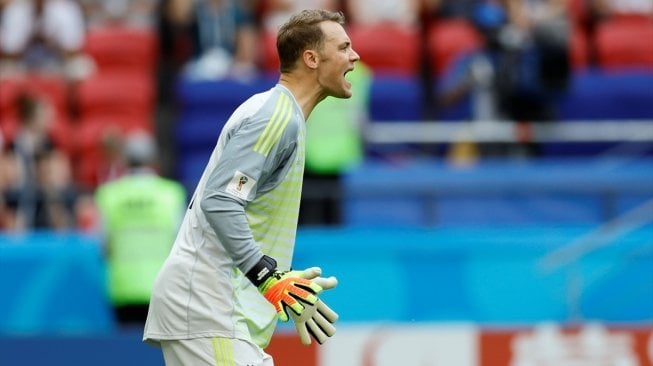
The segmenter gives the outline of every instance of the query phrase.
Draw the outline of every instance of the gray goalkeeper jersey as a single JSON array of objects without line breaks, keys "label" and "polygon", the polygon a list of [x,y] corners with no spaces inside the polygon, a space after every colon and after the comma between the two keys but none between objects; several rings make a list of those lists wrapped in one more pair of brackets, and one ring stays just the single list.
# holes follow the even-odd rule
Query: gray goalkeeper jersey
[{"label": "gray goalkeeper jersey", "polygon": [[290,268],[296,233],[304,165],[305,122],[301,109],[292,94],[278,83],[274,88],[251,97],[236,109],[225,125],[194,193],[174,245],[157,278],[151,295],[149,313],[145,327],[144,340],[149,341],[211,337],[227,337],[248,340],[264,348],[269,342],[277,321],[275,310],[244,275],[265,254],[277,259],[279,269],[286,270]]}]

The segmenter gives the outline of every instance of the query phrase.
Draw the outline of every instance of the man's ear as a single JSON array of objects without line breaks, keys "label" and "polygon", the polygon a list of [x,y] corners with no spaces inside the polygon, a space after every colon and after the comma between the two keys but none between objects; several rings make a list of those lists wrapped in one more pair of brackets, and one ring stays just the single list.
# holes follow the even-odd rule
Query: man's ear
[{"label": "man's ear", "polygon": [[313,50],[305,50],[302,55],[303,56],[303,60],[307,67],[311,69],[315,69],[318,67],[319,61],[319,55]]}]

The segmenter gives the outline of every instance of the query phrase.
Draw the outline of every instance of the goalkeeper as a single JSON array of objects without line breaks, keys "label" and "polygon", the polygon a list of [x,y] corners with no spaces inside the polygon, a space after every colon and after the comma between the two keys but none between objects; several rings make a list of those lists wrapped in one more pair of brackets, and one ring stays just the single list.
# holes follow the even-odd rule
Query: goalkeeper
[{"label": "goalkeeper", "polygon": [[280,29],[277,38],[277,49],[280,62],[280,77],[275,87],[251,97],[236,109],[226,123],[197,186],[172,249],[155,282],[144,332],[144,341],[161,345],[166,365],[249,365],[272,366],[274,361],[264,350],[272,336],[278,319],[294,322],[302,342],[308,344],[312,339],[321,343],[334,334],[337,315],[318,298],[321,291],[335,286],[336,278],[323,278],[318,267],[300,271],[290,271],[298,219],[304,164],[305,122],[316,105],[326,97],[351,98],[351,85],[344,77],[359,59],[344,28],[344,18],[341,13],[318,10],[306,10],[292,16]]}]

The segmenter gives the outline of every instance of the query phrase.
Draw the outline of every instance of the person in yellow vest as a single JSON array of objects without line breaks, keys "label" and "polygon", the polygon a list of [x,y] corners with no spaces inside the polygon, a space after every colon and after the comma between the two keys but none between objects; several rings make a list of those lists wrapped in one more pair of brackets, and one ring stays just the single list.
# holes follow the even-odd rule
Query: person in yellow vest
[{"label": "person in yellow vest", "polygon": [[187,201],[186,191],[180,183],[160,176],[155,169],[156,149],[155,141],[150,134],[138,132],[128,135],[125,140],[124,155],[128,169],[122,177],[100,185],[96,191],[95,198],[101,220],[102,230],[106,248],[110,299],[115,310],[116,319],[120,325],[143,325],[147,316],[147,309],[154,280],[174,241],[184,213]]},{"label": "person in yellow vest", "polygon": [[315,108],[307,123],[304,187],[301,203],[299,221],[299,225],[337,225],[342,223],[342,175],[358,166],[364,158],[364,144],[362,132],[363,125],[369,118],[368,111],[372,72],[363,62],[358,62],[356,68],[348,74],[347,79],[351,82],[353,93],[350,99],[327,98]]}]

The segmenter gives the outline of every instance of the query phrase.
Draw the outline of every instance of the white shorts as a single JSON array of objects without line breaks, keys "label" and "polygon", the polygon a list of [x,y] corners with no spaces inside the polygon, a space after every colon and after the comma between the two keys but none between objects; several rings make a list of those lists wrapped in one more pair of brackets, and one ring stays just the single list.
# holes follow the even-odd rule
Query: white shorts
[{"label": "white shorts", "polygon": [[257,346],[244,340],[228,338],[198,338],[196,339],[174,340],[164,340],[160,341],[161,348],[166,366],[274,366],[272,357]]}]

